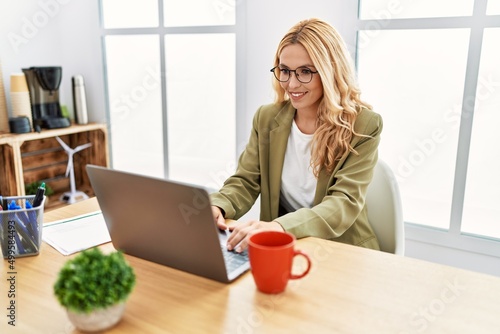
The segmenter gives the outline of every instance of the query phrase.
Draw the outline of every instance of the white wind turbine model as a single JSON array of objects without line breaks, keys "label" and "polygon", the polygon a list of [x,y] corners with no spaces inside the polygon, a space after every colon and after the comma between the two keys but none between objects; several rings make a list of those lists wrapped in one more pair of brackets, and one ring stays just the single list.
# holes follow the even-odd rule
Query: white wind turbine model
[{"label": "white wind turbine model", "polygon": [[64,149],[68,156],[68,163],[65,176],[67,177],[69,173],[70,179],[70,192],[65,192],[62,196],[61,194],[60,200],[69,203],[67,204],[72,204],[80,200],[89,199],[88,195],[81,191],[77,191],[76,189],[74,172],[73,157],[74,154],[91,146],[93,143],[89,143],[78,146],[76,148],[72,149],[61,139],[57,136],[56,137],[57,140]]}]

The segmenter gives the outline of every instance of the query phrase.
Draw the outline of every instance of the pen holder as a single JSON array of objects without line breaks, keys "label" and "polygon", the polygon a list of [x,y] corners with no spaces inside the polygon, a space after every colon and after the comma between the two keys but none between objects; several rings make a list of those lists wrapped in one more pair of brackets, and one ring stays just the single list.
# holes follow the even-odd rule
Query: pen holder
[{"label": "pen holder", "polygon": [[3,197],[2,207],[15,202],[15,208],[8,209],[6,206],[0,213],[0,244],[2,251],[3,257],[9,260],[13,258],[36,255],[39,254],[42,238],[43,215],[45,199],[44,195],[42,202],[39,206],[32,208],[32,204],[35,197],[33,194],[29,196]]}]

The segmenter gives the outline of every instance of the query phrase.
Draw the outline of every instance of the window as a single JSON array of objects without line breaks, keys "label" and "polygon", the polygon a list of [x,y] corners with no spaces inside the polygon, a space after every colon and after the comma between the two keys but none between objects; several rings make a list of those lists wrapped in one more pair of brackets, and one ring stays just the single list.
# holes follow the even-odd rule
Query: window
[{"label": "window", "polygon": [[236,147],[235,125],[236,121],[236,6],[232,0],[189,0],[184,1],[160,0],[101,0],[101,12],[111,145],[111,163],[114,168],[159,177],[214,187],[221,182],[213,176],[230,166],[234,166]]},{"label": "window", "polygon": [[[384,128],[380,154],[393,168],[404,197],[404,213],[407,221],[443,228],[448,228],[453,186],[453,173],[457,147],[459,118],[461,99],[465,77],[465,69],[469,32],[465,29],[425,30],[382,30],[375,40],[358,50],[360,79],[365,98],[384,116]],[[442,40],[447,40],[445,49],[442,44]],[[433,214],[429,215],[431,209]]]},{"label": "window", "polygon": [[500,170],[500,151],[496,145],[500,140],[500,135],[495,125],[500,124],[500,68],[499,64],[500,52],[498,45],[500,38],[500,28],[485,28],[483,38],[481,56],[476,93],[475,106],[469,157],[462,223],[462,230],[468,233],[493,237],[500,239],[500,224],[498,203],[500,199],[499,191],[500,187],[500,178],[495,176],[496,172]]},{"label": "window", "polygon": [[165,37],[167,71],[168,75],[167,86],[167,95],[168,123],[169,142],[170,176],[179,179],[206,185],[214,186],[211,176],[216,171],[224,170],[227,163],[234,160],[235,154],[235,79],[235,65],[234,52],[227,52],[235,48],[235,34],[218,34],[186,34],[182,35],[170,34]]},{"label": "window", "polygon": [[[384,128],[379,157],[389,163],[397,176],[401,191],[405,220],[409,227],[427,228],[426,237],[433,231],[449,245],[457,248],[468,247],[474,243],[475,250],[488,254],[498,253],[500,236],[499,179],[496,174],[500,166],[500,154],[495,144],[500,138],[494,126],[500,121],[500,69],[498,43],[500,39],[500,1],[470,0],[411,1],[407,0],[381,0],[377,1],[360,1],[359,6],[357,53],[357,67],[364,98],[384,117]],[[414,238],[425,238],[414,233]],[[489,240],[497,240],[493,244]]]},{"label": "window", "polygon": [[164,176],[162,112],[159,37],[155,35],[109,35],[104,38],[106,49],[106,61],[109,107],[110,140],[112,148],[112,164],[115,168],[137,172],[155,176]]}]

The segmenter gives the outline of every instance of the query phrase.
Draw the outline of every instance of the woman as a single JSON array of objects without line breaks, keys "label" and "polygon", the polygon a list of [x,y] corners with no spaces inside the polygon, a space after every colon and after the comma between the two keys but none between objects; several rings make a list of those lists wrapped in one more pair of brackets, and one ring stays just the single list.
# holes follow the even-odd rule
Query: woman
[{"label": "woman", "polygon": [[278,46],[272,71],[276,79],[273,85],[276,95],[275,103],[260,107],[253,118],[253,126],[249,141],[239,160],[238,167],[234,175],[227,179],[219,192],[210,195],[214,219],[219,229],[226,229],[225,219],[238,219],[250,210],[257,198],[261,195],[260,221],[241,222],[229,228],[232,232],[228,239],[227,249],[240,252],[246,249],[248,237],[257,232],[266,230],[287,231],[299,238],[313,236],[379,250],[378,240],[368,222],[365,200],[367,188],[372,178],[374,167],[377,161],[382,121],[379,115],[370,110],[370,106],[361,100],[350,58],[342,39],[333,27],[318,19],[310,19],[298,23],[285,35]]}]

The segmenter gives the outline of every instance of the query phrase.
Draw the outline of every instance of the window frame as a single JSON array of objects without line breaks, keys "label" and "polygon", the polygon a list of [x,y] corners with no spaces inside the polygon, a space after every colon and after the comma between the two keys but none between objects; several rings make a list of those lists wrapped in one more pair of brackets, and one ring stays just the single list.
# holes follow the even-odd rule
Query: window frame
[{"label": "window frame", "polygon": [[410,222],[405,222],[406,239],[422,243],[446,247],[469,252],[500,258],[500,239],[493,238],[465,233],[461,231],[462,214],[464,205],[466,181],[475,104],[479,74],[484,29],[500,27],[500,15],[486,15],[487,0],[474,0],[472,16],[452,17],[410,18],[391,19],[385,17],[381,20],[369,19],[360,19],[360,1],[357,2],[358,8],[356,22],[356,47],[355,56],[356,69],[358,64],[358,51],[360,31],[420,29],[440,29],[463,28],[470,29],[470,34],[464,87],[462,101],[462,115],[471,115],[471,117],[460,117],[459,136],[454,178],[449,229],[443,230],[429,226]]},{"label": "window frame", "polygon": [[[244,109],[245,103],[244,93],[245,91],[245,80],[242,80],[245,74],[242,69],[245,62],[245,49],[241,36],[245,36],[245,31],[246,15],[243,7],[229,0],[215,0],[225,6],[234,6],[235,14],[235,25],[229,25],[191,26],[165,27],[163,0],[158,0],[158,27],[118,28],[104,28],[103,5],[102,0],[99,0],[100,35],[102,51],[104,84],[105,108],[105,112],[107,123],[110,124],[111,114],[111,108],[109,99],[108,82],[109,82],[106,67],[106,53],[105,36],[134,35],[155,35],[159,37],[161,84],[161,96],[163,140],[163,173],[165,178],[169,178],[168,119],[167,88],[166,69],[166,53],[165,36],[169,35],[188,34],[234,34],[236,42],[235,49],[236,65],[235,74],[236,95],[235,116],[236,135],[235,143],[240,142],[243,138],[242,131],[238,131],[246,128],[244,126],[243,112],[238,112]],[[110,141],[109,146],[110,164],[113,167],[113,147],[110,135]],[[236,144],[235,158],[239,151]]]}]

